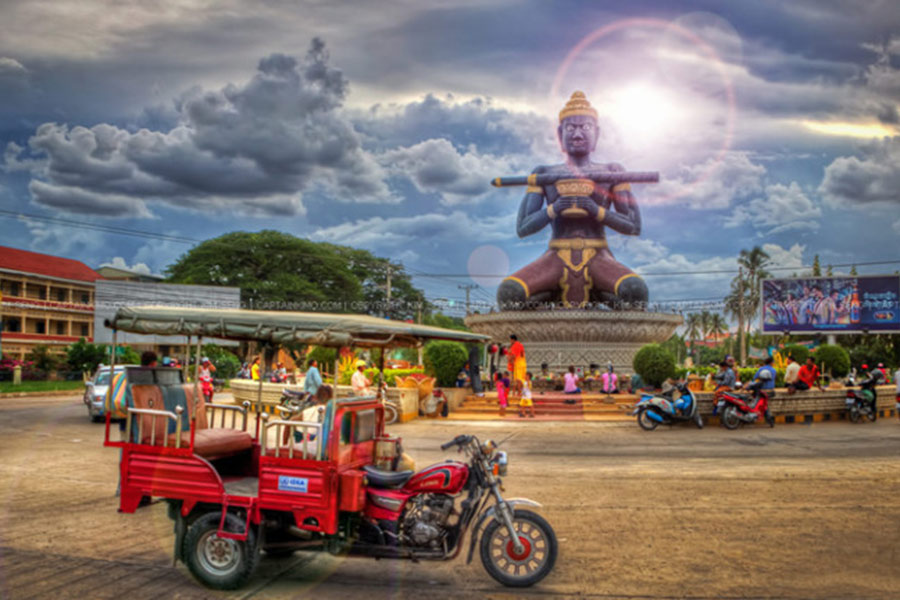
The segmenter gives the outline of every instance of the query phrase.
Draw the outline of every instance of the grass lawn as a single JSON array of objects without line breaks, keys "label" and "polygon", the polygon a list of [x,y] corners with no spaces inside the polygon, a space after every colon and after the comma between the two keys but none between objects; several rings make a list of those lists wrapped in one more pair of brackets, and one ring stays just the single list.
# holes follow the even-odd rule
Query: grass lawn
[{"label": "grass lawn", "polygon": [[8,381],[4,381],[0,383],[0,394],[7,393],[34,392],[42,392],[64,390],[69,390],[76,391],[83,390],[84,386],[83,381],[24,381],[19,385],[14,385]]}]

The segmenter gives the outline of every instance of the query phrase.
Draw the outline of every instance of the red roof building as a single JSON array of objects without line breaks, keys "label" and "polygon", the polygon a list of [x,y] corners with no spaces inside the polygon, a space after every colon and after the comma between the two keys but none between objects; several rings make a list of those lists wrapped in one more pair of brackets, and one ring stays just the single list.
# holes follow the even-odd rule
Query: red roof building
[{"label": "red roof building", "polygon": [[2,354],[14,358],[22,359],[37,345],[49,346],[59,353],[68,345],[83,337],[89,341],[93,340],[95,280],[104,278],[80,261],[8,247],[0,246],[0,319],[2,335]]},{"label": "red roof building", "polygon": [[0,270],[7,272],[13,271],[27,274],[44,276],[73,281],[80,281],[92,283],[98,279],[104,279],[98,273],[81,262],[76,260],[23,250],[4,246],[0,246]]}]

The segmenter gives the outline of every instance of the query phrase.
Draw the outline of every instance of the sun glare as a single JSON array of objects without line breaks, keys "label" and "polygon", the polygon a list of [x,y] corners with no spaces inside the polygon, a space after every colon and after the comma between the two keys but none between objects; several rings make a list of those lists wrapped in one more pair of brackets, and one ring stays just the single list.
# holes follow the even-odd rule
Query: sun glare
[{"label": "sun glare", "polygon": [[657,86],[647,83],[637,83],[615,90],[610,90],[600,103],[599,111],[608,117],[627,143],[647,144],[657,141],[671,134],[683,119],[685,111],[680,106],[674,94]]}]

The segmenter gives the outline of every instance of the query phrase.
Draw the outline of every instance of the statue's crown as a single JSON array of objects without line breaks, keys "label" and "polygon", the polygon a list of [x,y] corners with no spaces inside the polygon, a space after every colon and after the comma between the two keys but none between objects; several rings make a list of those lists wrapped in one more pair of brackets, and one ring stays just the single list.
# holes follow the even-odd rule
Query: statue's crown
[{"label": "statue's crown", "polygon": [[575,91],[565,106],[559,114],[560,121],[570,116],[581,115],[593,117],[596,121],[598,118],[598,113],[591,105],[582,91]]}]

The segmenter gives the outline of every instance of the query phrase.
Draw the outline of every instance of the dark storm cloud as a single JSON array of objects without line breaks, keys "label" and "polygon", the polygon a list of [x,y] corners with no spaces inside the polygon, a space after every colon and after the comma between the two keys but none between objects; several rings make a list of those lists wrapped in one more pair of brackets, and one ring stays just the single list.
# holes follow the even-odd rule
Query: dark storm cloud
[{"label": "dark storm cloud", "polygon": [[423,99],[400,105],[375,105],[368,111],[356,115],[353,120],[357,130],[364,134],[366,145],[379,150],[396,146],[410,146],[435,137],[449,139],[458,147],[477,145],[482,151],[494,153],[518,153],[530,151],[536,139],[552,137],[555,127],[550,119],[534,113],[515,112],[496,106],[490,98],[478,97],[470,100],[460,101],[451,96],[441,98],[428,93]]},{"label": "dark storm cloud", "polygon": [[[380,165],[362,149],[353,125],[337,112],[347,94],[347,81],[340,71],[328,65],[328,56],[321,40],[314,40],[303,62],[277,53],[261,60],[254,78],[242,86],[230,84],[217,91],[195,91],[183,98],[178,105],[179,125],[167,131],[129,131],[106,123],[88,127],[43,123],[28,140],[32,156],[46,159],[33,171],[38,178],[30,188],[35,203],[75,212],[120,215],[130,208],[134,216],[146,215],[145,202],[160,200],[186,208],[231,207],[237,211],[264,214],[296,214],[304,212],[299,193],[313,185],[341,201],[391,201]],[[9,145],[6,165],[22,165],[17,146]]]},{"label": "dark storm cloud", "polygon": [[826,167],[823,180],[819,188],[819,192],[828,204],[836,208],[846,205],[861,205],[882,202],[900,204],[900,137],[893,137],[874,142],[864,147],[860,156],[849,156],[839,157]]}]

